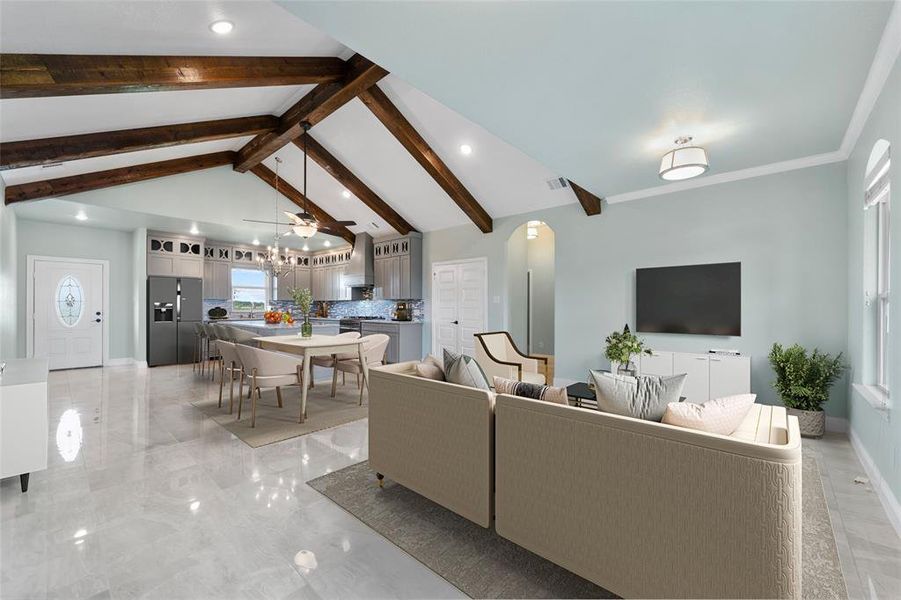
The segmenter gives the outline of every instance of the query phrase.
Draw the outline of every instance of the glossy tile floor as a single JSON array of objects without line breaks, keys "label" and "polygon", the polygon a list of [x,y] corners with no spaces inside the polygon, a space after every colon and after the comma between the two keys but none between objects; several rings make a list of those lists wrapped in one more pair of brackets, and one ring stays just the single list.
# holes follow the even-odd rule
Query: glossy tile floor
[{"label": "glossy tile floor", "polygon": [[18,478],[5,478],[0,486],[0,596],[4,599],[33,598],[369,598],[458,598],[462,593],[305,484],[309,480],[367,458],[367,425],[365,420],[253,450],[188,404],[191,395],[217,395],[219,386],[203,382],[184,366],[147,369],[123,367],[55,372],[50,377],[50,468],[32,475],[29,492],[20,494]]},{"label": "glossy tile floor", "polygon": [[[0,492],[0,596],[4,599],[35,598],[426,598],[464,598],[458,590],[316,492],[303,482],[367,458],[367,421],[361,421],[253,450],[190,406],[188,397],[217,395],[218,387],[195,377],[190,367],[139,368],[116,367],[51,373],[50,384],[50,468],[32,476],[28,494],[20,494],[17,477],[2,480]],[[848,589],[852,598],[901,598],[901,546],[870,486],[852,483],[863,471],[844,436],[809,442],[819,459]]]}]

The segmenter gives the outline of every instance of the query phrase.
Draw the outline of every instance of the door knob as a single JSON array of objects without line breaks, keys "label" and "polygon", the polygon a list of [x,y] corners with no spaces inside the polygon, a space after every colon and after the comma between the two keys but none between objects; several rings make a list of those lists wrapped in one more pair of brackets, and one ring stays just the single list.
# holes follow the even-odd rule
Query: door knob
[{"label": "door knob", "polygon": [[460,323],[458,322],[460,321],[456,320],[452,322],[452,324],[457,325]]},{"label": "door knob", "polygon": [[95,319],[96,324],[97,323],[99,323],[102,321],[100,320],[102,319],[99,318]]},{"label": "door knob", "polygon": [[96,316],[101,316],[101,312],[100,311],[96,311]]}]

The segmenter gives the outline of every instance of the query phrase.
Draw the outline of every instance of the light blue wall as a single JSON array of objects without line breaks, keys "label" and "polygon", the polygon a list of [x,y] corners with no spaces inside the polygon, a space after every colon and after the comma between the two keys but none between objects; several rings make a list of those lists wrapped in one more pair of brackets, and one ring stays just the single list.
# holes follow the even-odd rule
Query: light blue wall
[{"label": "light blue wall", "polygon": [[[627,322],[634,326],[634,272],[639,267],[734,261],[742,261],[742,337],[645,335],[651,346],[660,350],[705,351],[713,347],[736,348],[752,358],[752,389],[765,402],[774,403],[779,400],[770,385],[773,377],[765,356],[773,342],[793,342],[835,353],[847,350],[847,221],[845,165],[833,164],[603,207],[604,214],[588,218],[577,204],[495,220],[494,233],[485,235],[470,225],[432,232],[424,235],[424,268],[429,282],[432,262],[477,257],[488,257],[488,329],[503,327],[507,280],[505,272],[507,240],[515,228],[531,218],[546,222],[556,232],[555,355],[557,377],[584,381],[588,369],[606,365],[601,353],[604,336]],[[846,385],[838,384],[825,408],[831,416],[846,415]],[[425,327],[424,351],[431,350],[430,327]]]},{"label": "light blue wall", "polygon": [[[13,358],[17,356],[17,338],[18,322],[16,313],[17,271],[16,253],[17,241],[16,215],[12,208],[7,206],[0,201],[0,359],[7,358]],[[4,197],[5,186],[0,179],[0,198]]]},{"label": "light blue wall", "polygon": [[892,157],[891,179],[893,212],[891,226],[891,271],[890,322],[893,327],[889,340],[889,384],[895,406],[887,412],[875,410],[852,386],[849,390],[849,416],[852,433],[878,469],[897,499],[901,501],[901,421],[898,417],[901,380],[901,293],[901,232],[901,117],[901,61],[897,61],[892,72],[847,164],[847,210],[849,225],[849,315],[848,324],[849,354],[852,367],[852,383],[873,383],[872,359],[874,355],[873,326],[874,314],[864,306],[865,248],[865,218],[870,216],[863,211],[863,191],[865,168],[876,140],[885,139],[891,143]]},{"label": "light blue wall", "polygon": [[134,325],[135,289],[133,254],[134,243],[132,232],[34,221],[19,218],[17,222],[17,266],[18,270],[17,309],[19,328],[17,337],[18,354],[24,357],[26,352],[26,333],[24,325],[26,317],[27,255],[108,260],[110,265],[109,284],[109,305],[106,316],[109,329],[110,342],[109,359],[130,358],[134,356]]}]

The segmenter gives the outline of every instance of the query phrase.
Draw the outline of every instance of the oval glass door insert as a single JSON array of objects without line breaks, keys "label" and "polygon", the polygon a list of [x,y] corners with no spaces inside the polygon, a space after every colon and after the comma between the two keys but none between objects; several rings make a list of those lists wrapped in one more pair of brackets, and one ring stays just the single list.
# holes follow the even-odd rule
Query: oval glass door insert
[{"label": "oval glass door insert", "polygon": [[73,275],[66,275],[60,281],[57,288],[56,299],[56,309],[57,315],[62,324],[67,327],[74,327],[79,321],[83,313],[83,289],[79,281]]}]

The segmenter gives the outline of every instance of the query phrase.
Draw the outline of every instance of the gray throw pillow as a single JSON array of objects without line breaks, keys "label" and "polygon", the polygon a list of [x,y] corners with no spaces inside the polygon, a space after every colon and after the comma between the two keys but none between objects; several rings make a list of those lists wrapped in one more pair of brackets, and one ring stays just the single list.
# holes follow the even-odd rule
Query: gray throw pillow
[{"label": "gray throw pillow", "polygon": [[478,389],[490,390],[486,376],[474,358],[466,355],[458,354],[449,351],[445,349],[443,357],[445,368],[445,381]]},{"label": "gray throw pillow", "polygon": [[599,410],[615,414],[652,421],[660,422],[670,402],[679,402],[685,379],[687,374],[668,376],[643,376],[631,377],[591,370],[590,375],[594,383]]}]

